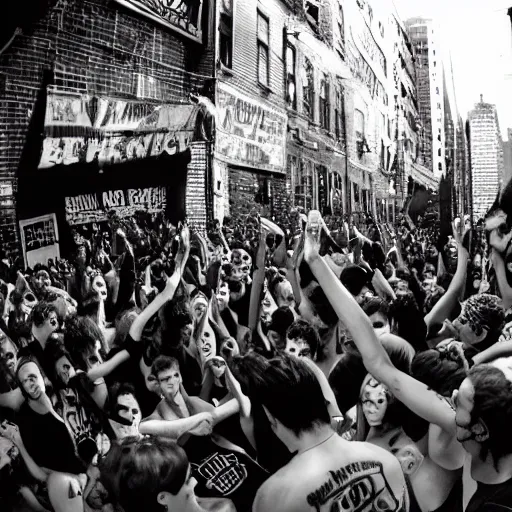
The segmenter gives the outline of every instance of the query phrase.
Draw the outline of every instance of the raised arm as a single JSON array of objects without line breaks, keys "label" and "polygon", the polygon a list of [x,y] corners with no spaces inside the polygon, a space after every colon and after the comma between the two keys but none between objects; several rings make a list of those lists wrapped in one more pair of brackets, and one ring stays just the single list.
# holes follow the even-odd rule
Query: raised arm
[{"label": "raised arm", "polygon": [[153,301],[140,313],[131,325],[129,333],[131,337],[134,341],[140,341],[144,329],[147,323],[160,309],[163,306],[172,299],[181,280],[181,274],[180,267],[177,262],[176,268],[172,276],[167,281],[167,283],[163,291],[157,295]]},{"label": "raised arm", "polygon": [[319,245],[318,241],[319,235],[308,221],[305,248],[305,258],[333,308],[352,336],[355,343],[361,354],[366,369],[378,380],[384,383],[395,397],[401,401],[415,413],[427,421],[438,425],[448,432],[455,434],[455,417],[454,412],[444,400],[426,386],[393,366],[385,350],[377,338],[368,318],[348,291],[335,276],[318,252]]},{"label": "raised arm", "polygon": [[207,412],[202,412],[189,417],[173,420],[164,420],[156,410],[152,415],[142,421],[139,427],[140,434],[147,435],[162,436],[176,440],[196,429],[203,423],[205,423],[205,432],[201,435],[206,435],[211,432],[214,423],[212,414]]},{"label": "raised arm", "polygon": [[425,322],[429,331],[433,325],[440,324],[449,317],[451,313],[457,304],[460,298],[465,285],[469,254],[467,250],[463,245],[463,241],[465,234],[469,231],[469,227],[465,224],[458,224],[454,220],[453,227],[453,232],[457,245],[458,256],[457,257],[457,268],[453,278],[446,292],[429,313],[425,317]]}]

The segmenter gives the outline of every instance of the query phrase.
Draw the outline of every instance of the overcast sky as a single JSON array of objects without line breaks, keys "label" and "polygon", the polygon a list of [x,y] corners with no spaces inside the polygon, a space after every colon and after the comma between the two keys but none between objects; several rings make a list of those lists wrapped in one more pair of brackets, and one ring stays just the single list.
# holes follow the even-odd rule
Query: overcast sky
[{"label": "overcast sky", "polygon": [[443,35],[443,46],[451,52],[453,64],[457,102],[461,115],[465,118],[468,112],[479,99],[480,94],[484,94],[484,101],[497,105],[502,132],[505,136],[507,127],[512,128],[512,31],[510,19],[506,14],[507,8],[512,6],[512,0],[393,0],[403,20],[413,16],[432,17],[440,27]]}]

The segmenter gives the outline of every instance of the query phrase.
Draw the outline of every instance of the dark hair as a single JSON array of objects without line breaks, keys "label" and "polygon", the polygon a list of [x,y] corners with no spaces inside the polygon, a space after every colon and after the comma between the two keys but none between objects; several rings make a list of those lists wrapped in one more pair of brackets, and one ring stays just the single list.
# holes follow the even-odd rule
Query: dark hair
[{"label": "dark hair", "polygon": [[71,356],[66,349],[62,340],[58,337],[50,337],[44,350],[45,366],[47,369],[49,377],[55,387],[62,388],[63,384],[57,374],[55,368],[56,362],[62,357],[67,357],[71,364],[74,364]]},{"label": "dark hair", "polygon": [[389,312],[389,306],[386,301],[379,297],[367,297],[361,306],[363,310],[369,318],[372,314],[380,313],[387,317]]},{"label": "dark hair", "polygon": [[357,404],[361,386],[367,374],[362,358],[359,354],[351,352],[346,352],[341,357],[329,375],[328,380],[336,398],[337,405],[342,413],[344,414]]},{"label": "dark hair", "polygon": [[332,327],[337,324],[339,319],[320,285],[317,285],[310,291],[307,298],[311,303],[313,305],[314,311],[317,314],[321,321],[329,327]]},{"label": "dark hair", "polygon": [[393,365],[401,371],[408,374],[410,373],[411,363],[415,355],[415,351],[411,344],[404,339],[391,333],[385,333],[380,336],[379,339],[387,353]]},{"label": "dark hair", "polygon": [[96,346],[96,341],[100,341],[102,347],[104,340],[101,330],[93,320],[87,316],[74,316],[67,320],[65,326],[64,338],[65,346],[78,368],[86,372],[87,364],[84,357],[85,353],[94,350]]},{"label": "dark hair", "polygon": [[417,380],[423,383],[440,395],[449,398],[452,396],[454,390],[458,389],[467,375],[466,370],[463,365],[463,361],[459,361],[452,357],[446,352],[441,352],[435,349],[430,349],[416,354],[411,365],[411,375]]},{"label": "dark hair", "polygon": [[330,417],[322,390],[316,377],[306,364],[299,359],[283,354],[278,357],[268,360],[256,353],[250,353],[242,357],[235,358],[233,370],[236,376],[244,374],[240,380],[245,393],[250,399],[262,405],[279,421],[296,435],[309,431],[320,425],[330,424]]},{"label": "dark hair", "polygon": [[77,309],[78,315],[83,316],[96,316],[101,303],[101,299],[98,293],[94,290],[90,290],[85,296],[82,300]]},{"label": "dark hair", "polygon": [[185,483],[189,466],[188,458],[184,450],[174,442],[160,437],[142,439],[128,438],[119,443],[113,445],[100,466],[101,480],[113,501],[122,507],[125,512],[138,512],[142,510],[150,512],[162,512],[162,507],[157,501],[157,495],[164,490],[176,496]]},{"label": "dark hair", "polygon": [[512,383],[502,370],[490,364],[483,364],[472,367],[468,375],[474,388],[474,405],[471,414],[472,421],[482,420],[488,428],[489,438],[481,444],[483,448],[482,456],[484,460],[490,452],[496,469],[501,458],[512,454],[512,438],[510,434],[510,425],[512,421]]},{"label": "dark hair", "polygon": [[292,312],[289,307],[285,306],[284,307],[280,307],[273,312],[268,330],[272,330],[278,333],[282,337],[284,338],[288,329],[292,324],[294,320],[294,316]]},{"label": "dark hair", "polygon": [[427,334],[427,327],[425,323],[424,318],[412,293],[406,293],[408,294],[398,295],[395,300],[391,303],[389,311],[389,316],[394,322],[396,326],[394,330],[395,334],[409,342],[418,353],[429,348],[426,342]]},{"label": "dark hair", "polygon": [[54,312],[58,315],[57,309],[54,304],[50,303],[46,301],[41,301],[34,305],[30,315],[31,321],[36,327],[41,327],[49,317],[52,312]]},{"label": "dark hair", "polygon": [[116,406],[119,396],[130,395],[130,394],[136,398],[136,392],[134,387],[132,384],[125,382],[120,383],[116,382],[109,387],[108,392],[108,399],[106,405],[106,411],[110,417],[117,416]]},{"label": "dark hair", "polygon": [[170,369],[176,367],[179,369],[179,363],[177,359],[164,355],[159,355],[153,362],[151,368],[151,373],[154,377],[158,377],[158,374],[162,372]]},{"label": "dark hair", "polygon": [[308,344],[310,351],[312,360],[316,357],[316,353],[320,342],[319,334],[316,328],[312,326],[309,322],[300,319],[293,322],[289,327],[286,333],[286,337],[290,339],[296,339],[301,338]]}]

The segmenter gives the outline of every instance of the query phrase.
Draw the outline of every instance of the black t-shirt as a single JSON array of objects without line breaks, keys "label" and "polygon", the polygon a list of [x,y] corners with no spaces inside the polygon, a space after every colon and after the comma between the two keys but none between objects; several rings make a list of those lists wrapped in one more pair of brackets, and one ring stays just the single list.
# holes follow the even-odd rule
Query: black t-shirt
[{"label": "black t-shirt", "polygon": [[21,407],[16,418],[23,441],[27,450],[37,464],[51,470],[78,474],[85,471],[85,467],[76,454],[74,445],[69,432],[65,424],[50,413],[40,414],[32,410],[26,401]]},{"label": "black t-shirt", "polygon": [[503,483],[495,485],[484,484],[479,482],[475,493],[472,497],[466,509],[466,512],[512,512],[512,479],[510,479]]}]

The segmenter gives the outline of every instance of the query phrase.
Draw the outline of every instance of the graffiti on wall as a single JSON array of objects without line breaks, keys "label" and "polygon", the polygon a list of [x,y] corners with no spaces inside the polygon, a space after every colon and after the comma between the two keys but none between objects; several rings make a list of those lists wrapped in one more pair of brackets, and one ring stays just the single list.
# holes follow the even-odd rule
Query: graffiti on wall
[{"label": "graffiti on wall", "polygon": [[216,106],[219,113],[219,121],[216,144],[217,156],[227,163],[264,170],[276,172],[285,172],[285,155],[287,128],[287,116],[257,100],[244,95],[227,85],[220,82],[218,90]]},{"label": "graffiti on wall", "polygon": [[95,162],[112,164],[159,155],[165,152],[172,155],[185,150],[192,141],[197,109],[193,106],[185,105],[160,105],[148,102],[130,101],[101,97],[93,97],[82,95],[48,93],[45,120],[45,136],[39,168],[47,168],[62,164],[66,165]]}]

